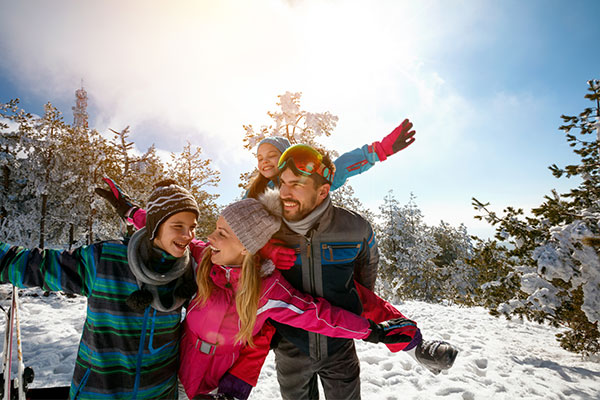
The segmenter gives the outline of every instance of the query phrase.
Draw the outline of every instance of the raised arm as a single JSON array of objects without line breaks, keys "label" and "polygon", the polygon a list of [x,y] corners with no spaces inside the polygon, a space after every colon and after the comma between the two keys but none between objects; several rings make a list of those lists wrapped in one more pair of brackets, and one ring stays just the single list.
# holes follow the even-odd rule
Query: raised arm
[{"label": "raised arm", "polygon": [[10,283],[21,288],[28,287],[39,287],[45,290],[60,291],[73,294],[90,295],[96,276],[95,266],[98,261],[99,244],[81,247],[71,251],[65,251],[49,249],[29,249],[0,242],[0,283]]},{"label": "raised arm", "polygon": [[384,161],[390,156],[409,146],[415,140],[414,136],[416,132],[412,130],[413,124],[406,118],[402,123],[380,141],[376,141],[371,144],[366,144],[361,147],[345,153],[338,158],[334,162],[336,169],[333,182],[330,190],[334,190],[340,187],[351,177],[362,173],[368,170],[378,161]]}]

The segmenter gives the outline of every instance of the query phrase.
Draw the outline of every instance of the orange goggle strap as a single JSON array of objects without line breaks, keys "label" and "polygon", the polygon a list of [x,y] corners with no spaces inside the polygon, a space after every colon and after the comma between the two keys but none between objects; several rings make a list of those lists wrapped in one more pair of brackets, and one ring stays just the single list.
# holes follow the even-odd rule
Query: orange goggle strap
[{"label": "orange goggle strap", "polygon": [[323,164],[321,154],[311,147],[303,144],[296,144],[296,145],[289,147],[281,156],[278,163],[278,169],[281,170],[285,167],[288,162],[291,162],[297,171],[308,177],[314,173],[316,173],[321,176],[331,184],[333,180],[333,175],[330,169]]}]

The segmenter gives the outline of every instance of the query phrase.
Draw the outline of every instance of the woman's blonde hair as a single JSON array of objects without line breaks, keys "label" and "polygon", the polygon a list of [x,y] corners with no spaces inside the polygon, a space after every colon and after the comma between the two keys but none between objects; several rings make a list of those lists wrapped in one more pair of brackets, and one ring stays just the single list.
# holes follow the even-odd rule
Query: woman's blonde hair
[{"label": "woman's blonde hair", "polygon": [[[259,256],[251,254],[246,254],[241,265],[241,274],[235,295],[237,312],[240,320],[240,330],[236,336],[236,342],[244,342],[253,347],[252,335],[256,318],[262,282],[258,266],[260,262]],[[211,261],[212,250],[207,248],[204,253],[197,272],[196,279],[198,287],[197,296],[195,300],[201,306],[205,305],[212,292],[214,285],[210,277],[211,269],[213,265]]]}]

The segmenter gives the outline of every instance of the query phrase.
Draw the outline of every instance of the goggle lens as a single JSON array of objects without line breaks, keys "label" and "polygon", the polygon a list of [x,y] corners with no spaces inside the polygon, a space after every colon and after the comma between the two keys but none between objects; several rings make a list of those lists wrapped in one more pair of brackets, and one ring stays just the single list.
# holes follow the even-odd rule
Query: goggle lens
[{"label": "goggle lens", "polygon": [[330,169],[325,166],[322,162],[323,158],[321,154],[311,147],[303,144],[296,144],[296,145],[289,147],[281,156],[278,163],[278,169],[281,170],[286,166],[288,162],[292,162],[298,171],[304,175],[309,176],[315,173],[321,176],[330,183],[332,183],[332,173]]}]

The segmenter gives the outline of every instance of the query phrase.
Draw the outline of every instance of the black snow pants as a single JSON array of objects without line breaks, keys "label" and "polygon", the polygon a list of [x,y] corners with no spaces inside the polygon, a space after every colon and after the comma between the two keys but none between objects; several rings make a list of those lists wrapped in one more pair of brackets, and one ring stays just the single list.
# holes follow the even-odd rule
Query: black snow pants
[{"label": "black snow pants", "polygon": [[282,338],[275,349],[275,357],[277,376],[280,387],[281,395],[283,400],[319,400],[319,394],[317,376],[320,378],[326,399],[331,400],[360,400],[360,364],[356,352],[354,344],[351,340],[335,354],[317,361],[312,359],[287,340]]}]

